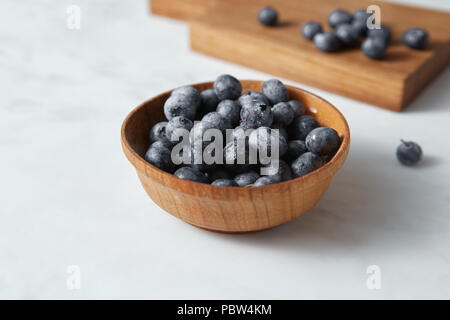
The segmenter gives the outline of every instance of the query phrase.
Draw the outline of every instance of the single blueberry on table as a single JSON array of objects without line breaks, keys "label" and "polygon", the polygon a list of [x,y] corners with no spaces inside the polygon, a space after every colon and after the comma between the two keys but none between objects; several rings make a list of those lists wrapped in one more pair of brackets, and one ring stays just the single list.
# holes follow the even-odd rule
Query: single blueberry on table
[{"label": "single blueberry on table", "polygon": [[174,90],[171,95],[166,101],[164,105],[164,113],[167,119],[170,120],[177,116],[183,116],[191,120],[195,119],[198,109],[201,103],[201,97],[199,92],[195,88],[187,86],[188,87],[182,87]]},{"label": "single blueberry on table", "polygon": [[190,180],[196,182],[205,183],[209,183],[207,176],[202,172],[194,168],[190,167],[182,167],[178,169],[177,169],[174,174],[175,176],[181,179]]},{"label": "single blueberry on table", "polygon": [[216,169],[218,170],[212,170],[208,172],[208,177],[210,181],[214,181],[220,179],[231,179],[231,174],[225,170],[221,169]]},{"label": "single blueberry on table", "polygon": [[255,181],[252,186],[255,187],[265,186],[268,185],[278,183],[278,181],[272,176],[262,176]]},{"label": "single blueberry on table", "polygon": [[273,106],[271,110],[273,114],[273,121],[282,125],[283,126],[288,126],[293,120],[295,116],[294,112],[290,105],[286,102],[280,102]]},{"label": "single blueberry on table", "polygon": [[220,101],[229,99],[230,100],[234,100],[238,99],[241,94],[242,90],[242,86],[240,82],[234,77],[228,74],[224,74],[219,76],[215,81],[213,86],[215,92],[217,96]]},{"label": "single blueberry on table", "polygon": [[391,33],[390,28],[385,25],[381,25],[379,29],[368,29],[367,34],[368,37],[373,38],[379,38],[383,40],[386,44],[390,41],[391,35]]},{"label": "single blueberry on table", "polygon": [[207,113],[215,111],[219,102],[219,100],[214,90],[215,89],[206,89],[200,93],[201,99],[201,104],[198,111],[198,116],[201,117]]},{"label": "single blueberry on table", "polygon": [[[275,130],[267,127],[259,127],[250,134],[248,142],[249,146],[252,150],[258,150],[258,155],[261,154],[266,155],[273,158],[272,149],[278,148],[278,156],[281,157],[286,153],[287,149],[287,143],[285,138],[281,134],[276,134]],[[279,136],[277,140],[277,135]]]},{"label": "single blueberry on table", "polygon": [[251,102],[260,102],[268,105],[272,105],[269,99],[262,93],[257,91],[250,90],[245,92],[239,97],[238,102],[239,106],[242,106]]},{"label": "single blueberry on table", "polygon": [[366,56],[372,59],[381,59],[385,56],[387,48],[386,42],[381,38],[379,37],[368,37],[362,42],[361,49]]},{"label": "single blueberry on table", "polygon": [[316,120],[312,117],[308,115],[304,115],[299,117],[294,118],[293,122],[289,128],[290,130],[289,134],[292,139],[303,140],[305,140],[306,136],[314,129],[318,127],[319,125]]},{"label": "single blueberry on table", "polygon": [[291,168],[293,176],[296,177],[300,177],[305,175],[319,168],[323,165],[323,161],[322,160],[319,156],[315,154],[310,152],[306,152],[300,156],[291,164]]},{"label": "single blueberry on table", "polygon": [[333,32],[328,32],[327,30],[327,32],[316,34],[313,40],[316,47],[318,49],[325,52],[334,52],[338,50],[339,48],[339,40],[335,33]]},{"label": "single blueberry on table", "polygon": [[235,126],[239,124],[240,116],[240,106],[235,101],[231,100],[224,100],[219,103],[217,107],[217,111],[220,115],[226,119],[228,119],[232,126]]},{"label": "single blueberry on table", "polygon": [[285,157],[288,161],[292,161],[298,158],[299,156],[308,151],[308,150],[304,141],[300,140],[292,140],[288,142],[288,149],[285,155]]},{"label": "single blueberry on table", "polygon": [[267,176],[271,177],[274,181],[281,182],[286,181],[292,179],[292,173],[290,167],[285,161],[281,160],[273,160],[267,165],[263,167],[269,170],[269,174]]},{"label": "single blueberry on table", "polygon": [[422,157],[422,150],[420,146],[416,143],[411,141],[403,141],[402,139],[402,143],[398,146],[396,153],[397,158],[400,163],[407,166],[411,166],[414,165],[420,161]]},{"label": "single blueberry on table", "polygon": [[402,40],[403,44],[411,48],[416,49],[424,49],[426,48],[429,41],[428,33],[424,29],[418,28],[410,28],[403,33]]},{"label": "single blueberry on table", "polygon": [[175,166],[171,160],[171,151],[167,148],[162,143],[154,142],[150,147],[145,154],[144,159],[151,164],[160,169],[167,172],[171,173],[175,170]]},{"label": "single blueberry on table", "polygon": [[156,141],[165,140],[167,140],[166,133],[166,129],[167,123],[166,121],[162,121],[155,124],[151,129],[149,133],[150,144]]},{"label": "single blueberry on table", "polygon": [[259,22],[266,26],[274,26],[277,24],[278,18],[278,14],[276,10],[270,7],[265,7],[259,10],[258,17]]},{"label": "single blueberry on table", "polygon": [[316,154],[321,156],[330,155],[334,155],[339,148],[341,142],[338,133],[334,129],[327,127],[320,127],[312,130],[308,135],[305,140],[306,146],[308,150]]},{"label": "single blueberry on table", "polygon": [[252,128],[257,128],[263,126],[270,126],[273,122],[273,115],[270,106],[261,102],[256,102],[252,101],[243,105],[240,112],[240,116],[245,125],[246,126]]},{"label": "single blueberry on table", "polygon": [[168,123],[166,127],[166,138],[171,142],[175,144],[176,143],[180,141],[182,136],[184,136],[185,132],[187,132],[187,135],[190,130],[191,130],[193,126],[193,122],[189,119],[183,116],[179,116],[172,118]]},{"label": "single blueberry on table", "polygon": [[301,32],[304,37],[309,40],[313,40],[314,36],[319,33],[322,33],[323,31],[321,24],[318,22],[313,21],[311,22],[305,23],[302,27]]},{"label": "single blueberry on table", "polygon": [[238,186],[245,187],[245,186],[253,184],[260,176],[258,173],[252,170],[251,171],[239,174],[234,177],[234,181],[236,182]]},{"label": "single blueberry on table", "polygon": [[271,79],[266,81],[265,81],[262,86],[262,91],[265,96],[269,99],[272,105],[274,105],[280,102],[287,102],[289,99],[289,93],[287,89],[281,81],[277,79]]},{"label": "single blueberry on table", "polygon": [[351,23],[353,18],[351,14],[344,10],[338,9],[331,12],[328,17],[328,21],[329,25],[333,28],[335,28],[339,25],[345,23]]},{"label": "single blueberry on table", "polygon": [[211,183],[211,185],[218,186],[227,187],[238,186],[237,184],[234,180],[228,179],[217,179]]},{"label": "single blueberry on table", "polygon": [[305,114],[305,109],[303,105],[298,101],[295,100],[292,100],[288,101],[289,106],[290,105],[294,112],[294,116],[297,117]]},{"label": "single blueberry on table", "polygon": [[336,35],[340,42],[342,44],[347,47],[352,47],[357,45],[359,40],[360,35],[358,30],[354,28],[351,24],[341,24],[337,26],[336,31]]}]

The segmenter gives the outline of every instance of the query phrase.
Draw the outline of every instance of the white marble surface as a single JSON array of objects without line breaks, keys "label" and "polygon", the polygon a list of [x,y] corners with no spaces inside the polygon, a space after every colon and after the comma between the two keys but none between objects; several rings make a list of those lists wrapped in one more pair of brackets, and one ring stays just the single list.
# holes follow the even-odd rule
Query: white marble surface
[{"label": "white marble surface", "polygon": [[[0,201],[0,298],[336,298],[382,299],[387,298],[450,298],[450,150],[448,138],[450,134],[450,73],[448,68],[403,114],[392,113],[313,88],[307,88],[334,103],[347,116],[352,132],[352,145],[348,160],[338,173],[324,198],[311,212],[292,222],[265,232],[236,236],[209,233],[190,226],[163,212],[145,194],[132,167],[122,154],[119,138],[121,122],[129,111],[140,102],[162,91],[185,84],[214,79],[218,74],[229,73],[241,78],[266,79],[271,76],[191,52],[188,45],[188,28],[184,23],[148,14],[146,1],[31,1],[1,0],[0,8]],[[422,165],[413,169],[399,166],[394,153],[400,138],[416,140],[423,146],[426,157]],[[67,30],[66,25],[66,7],[75,3],[82,8],[81,30]],[[366,286],[366,267],[377,264],[381,269],[381,290],[369,290]],[[81,290],[69,290],[66,285],[68,265],[78,265],[81,271]],[[450,2],[415,0],[415,4],[450,10]]]}]

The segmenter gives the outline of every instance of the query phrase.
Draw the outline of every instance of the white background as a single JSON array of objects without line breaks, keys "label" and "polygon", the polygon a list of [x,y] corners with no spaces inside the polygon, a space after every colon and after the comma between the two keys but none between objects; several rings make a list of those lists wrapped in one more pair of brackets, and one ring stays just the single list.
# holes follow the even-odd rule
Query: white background
[{"label": "white background", "polygon": [[[313,210],[295,221],[268,231],[244,235],[223,235],[200,230],[180,221],[159,209],[146,195],[132,167],[125,158],[120,147],[120,125],[129,111],[144,100],[166,90],[186,84],[211,80],[225,72],[240,78],[265,80],[272,76],[191,52],[188,43],[188,26],[182,22],[149,15],[147,1],[31,1],[1,0],[0,10],[0,298],[332,298],[382,299],[387,298],[450,298],[450,146],[450,73],[448,68],[402,113],[393,113],[313,88],[298,85],[322,96],[338,107],[347,118],[351,128],[352,144],[348,160],[337,174],[324,198]],[[395,150],[401,137],[419,142],[425,153],[425,161],[416,168],[401,167],[396,161]],[[80,5],[82,12],[81,30],[67,30],[66,25],[66,7],[71,4]],[[374,263],[382,270],[381,290],[368,290],[366,268]],[[68,265],[78,265],[81,269],[81,290],[69,290],[66,285]],[[417,0],[412,3],[450,11],[450,1]]]}]

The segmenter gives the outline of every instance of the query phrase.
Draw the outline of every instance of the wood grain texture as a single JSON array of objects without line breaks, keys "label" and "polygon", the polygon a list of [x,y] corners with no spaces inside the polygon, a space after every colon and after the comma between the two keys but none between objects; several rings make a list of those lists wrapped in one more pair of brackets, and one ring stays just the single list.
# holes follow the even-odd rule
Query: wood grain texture
[{"label": "wood grain texture", "polygon": [[[335,156],[323,167],[303,177],[272,185],[261,187],[218,187],[180,179],[149,164],[143,157],[149,145],[148,132],[154,124],[164,119],[163,104],[170,94],[170,90],[145,102],[133,110],[127,117],[122,125],[121,136],[123,151],[128,159],[136,169],[140,180],[147,193],[156,204],[169,213],[193,225],[213,231],[237,233],[261,230],[273,227],[292,220],[310,210],[323,196],[336,172],[343,165],[349,150],[350,134],[347,122],[339,111],[328,102],[310,93],[294,87],[288,86],[291,98],[299,100],[306,106],[307,113],[315,117],[321,125],[332,127],[338,132],[342,140],[342,144]],[[262,81],[241,81],[244,90],[261,90]],[[213,87],[211,82],[192,85],[197,89],[202,90]]]},{"label": "wood grain texture", "polygon": [[[441,12],[383,2],[371,1],[347,0],[342,1],[328,0],[317,1],[311,0],[282,0],[272,4],[280,13],[280,26],[273,28],[264,27],[256,21],[257,12],[267,2],[256,0],[239,1],[235,0],[217,1],[215,6],[204,15],[190,21],[190,32],[191,46],[193,50],[299,82],[395,111],[399,111],[411,102],[430,81],[450,63],[450,14]],[[329,29],[326,22],[329,12],[338,7],[352,11],[370,4],[380,5],[382,22],[391,28],[393,37],[385,59],[380,61],[370,60],[358,49],[346,50],[331,54],[318,51],[312,43],[301,36],[300,29],[305,22],[316,19]],[[401,44],[401,35],[408,27],[421,27],[429,31],[431,42],[427,50],[413,50]]]},{"label": "wood grain texture", "polygon": [[152,13],[176,19],[183,20],[189,20],[193,18],[197,17],[205,13],[215,5],[216,0],[150,0],[150,8]]}]

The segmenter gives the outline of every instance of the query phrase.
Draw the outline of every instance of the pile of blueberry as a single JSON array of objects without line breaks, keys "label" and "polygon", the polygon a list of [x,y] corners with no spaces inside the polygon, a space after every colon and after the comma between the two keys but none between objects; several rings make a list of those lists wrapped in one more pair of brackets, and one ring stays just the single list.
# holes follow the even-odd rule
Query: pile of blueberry
[{"label": "pile of blueberry", "polygon": [[[312,116],[306,115],[304,106],[298,101],[290,99],[288,90],[281,81],[274,78],[263,83],[262,92],[254,91],[242,92],[241,83],[231,75],[221,75],[216,79],[212,88],[199,92],[194,87],[186,86],[174,90],[164,104],[164,112],[168,121],[159,122],[152,127],[149,134],[151,144],[145,155],[145,159],[153,165],[180,178],[220,186],[264,186],[303,176],[319,168],[335,154],[341,143],[340,138],[334,129],[321,126]],[[223,141],[209,140],[204,136],[208,129],[213,129],[230,138]],[[215,157],[215,146],[221,142],[222,161],[209,162],[203,159],[205,154]],[[182,130],[188,134],[188,147],[177,151]],[[178,165],[172,161],[171,155],[181,151],[188,161]],[[252,150],[258,150],[256,162],[250,162],[250,154]],[[194,156],[199,148],[203,156],[199,159]],[[278,152],[271,156],[272,148],[276,143]],[[260,155],[261,151],[270,156],[263,161]]]},{"label": "pile of blueberry", "polygon": [[[320,23],[315,21],[309,22],[303,25],[301,31],[303,36],[307,39],[313,41],[317,49],[327,52],[335,52],[342,48],[352,48],[357,47],[360,43],[360,39],[365,37],[361,44],[361,49],[366,56],[372,59],[381,59],[385,56],[388,45],[391,38],[391,32],[388,26],[382,24],[379,29],[368,29],[367,22],[371,15],[363,9],[356,10],[353,15],[344,10],[338,9],[331,12],[328,17],[328,23],[333,30],[324,32]],[[404,45],[414,49],[425,49],[428,43],[428,35],[425,30],[418,28],[410,28],[404,32],[402,39]]]}]

